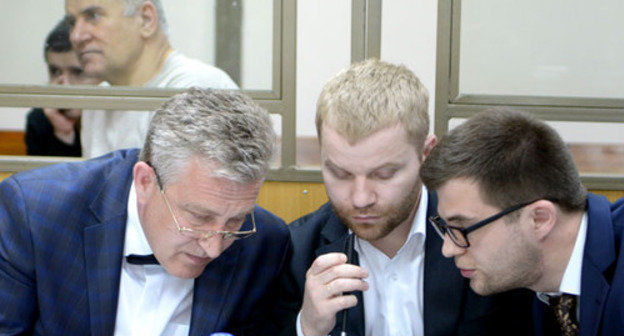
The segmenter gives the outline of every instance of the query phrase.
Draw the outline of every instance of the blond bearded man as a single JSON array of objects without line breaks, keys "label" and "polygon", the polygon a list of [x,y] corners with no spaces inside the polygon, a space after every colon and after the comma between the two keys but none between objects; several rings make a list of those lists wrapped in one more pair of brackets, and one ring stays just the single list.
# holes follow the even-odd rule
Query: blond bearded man
[{"label": "blond bearded man", "polygon": [[[375,60],[369,60],[352,66],[338,74],[325,85],[318,101],[316,124],[321,148],[322,174],[330,202],[289,225],[293,246],[293,254],[282,276],[281,299],[277,305],[275,316],[285,322],[283,334],[313,336],[338,335],[342,332],[343,310],[349,308],[345,331],[350,335],[394,336],[399,335],[526,335],[522,322],[528,317],[528,306],[524,312],[523,302],[478,297],[449,261],[440,254],[441,242],[426,222],[426,218],[435,213],[436,196],[423,187],[418,175],[421,164],[436,143],[436,137],[429,134],[428,92],[418,78],[407,68]],[[348,265],[345,247],[351,232],[354,236],[354,261]],[[504,304],[515,305],[514,310]]]}]

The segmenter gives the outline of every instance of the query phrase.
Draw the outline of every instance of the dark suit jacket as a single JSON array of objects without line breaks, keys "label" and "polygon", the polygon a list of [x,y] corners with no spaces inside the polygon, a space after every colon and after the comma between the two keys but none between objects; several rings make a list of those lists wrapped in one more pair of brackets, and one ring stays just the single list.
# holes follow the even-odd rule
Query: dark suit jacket
[{"label": "dark suit jacket", "polygon": [[[521,290],[487,298],[479,296],[469,289],[469,282],[461,276],[453,261],[442,256],[441,251],[442,241],[431,226],[427,225],[425,249],[424,292],[424,330],[426,336],[459,335],[532,335],[532,329],[530,321],[533,296],[529,291]],[[293,253],[280,279],[281,293],[272,321],[281,330],[283,335],[296,335],[295,320],[302,304],[306,272],[316,257],[329,252],[344,252],[348,233],[346,226],[341,223],[329,204],[325,204],[320,209],[297,220],[289,225],[293,247]],[[350,336],[364,336],[364,308],[361,292],[357,292],[358,305],[350,310],[348,314],[347,331]],[[437,201],[436,195],[430,193],[427,213],[428,217],[436,213]],[[331,335],[339,335],[342,318],[342,313],[338,313],[336,326]]]},{"label": "dark suit jacket", "polygon": [[[138,150],[123,150],[86,162],[56,165],[11,176],[0,185],[0,334],[77,335],[112,335],[114,330],[127,214],[127,203],[132,177],[132,168],[137,160]],[[258,233],[250,238],[237,241],[218,258],[211,262],[195,281],[190,335],[206,335],[216,331],[229,331],[241,336],[256,329],[255,324],[266,309],[262,305],[272,300],[265,295],[267,290],[278,276],[290,243],[286,226],[281,220],[258,206],[255,211]]]},{"label": "dark suit jacket", "polygon": [[82,155],[80,137],[79,121],[74,127],[75,135],[74,144],[67,144],[58,139],[54,133],[54,128],[46,116],[41,108],[33,108],[27,115],[25,138],[26,148],[28,155],[57,156],[70,156],[79,157]]},{"label": "dark suit jacket", "polygon": [[[587,336],[604,335],[602,336],[624,335],[624,246],[621,241],[624,230],[624,197],[611,205],[605,197],[589,194],[587,202],[588,226],[583,258],[581,281],[580,310],[580,336]],[[553,334],[553,328],[550,321],[544,323],[544,315],[550,315],[548,308],[540,301],[536,300],[536,316],[537,326],[544,335]]]}]

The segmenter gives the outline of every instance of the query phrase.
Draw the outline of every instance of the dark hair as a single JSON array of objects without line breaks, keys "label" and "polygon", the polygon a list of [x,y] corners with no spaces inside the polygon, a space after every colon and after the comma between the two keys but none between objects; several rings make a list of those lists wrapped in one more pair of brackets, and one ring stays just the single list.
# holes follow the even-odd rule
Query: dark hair
[{"label": "dark hair", "polygon": [[420,173],[423,182],[429,190],[435,191],[452,179],[465,178],[474,180],[479,186],[481,195],[486,202],[500,208],[506,208],[515,204],[542,198],[553,199],[566,211],[576,211],[585,209],[587,191],[581,183],[577,168],[567,147],[556,131],[545,123],[523,112],[499,108],[480,113],[448,133],[432,151],[423,164]]},{"label": "dark hair", "polygon": [[72,50],[72,46],[70,40],[70,28],[65,19],[61,19],[55,26],[48,34],[45,41],[44,48],[44,58],[47,59],[47,52],[49,51],[61,53],[62,52],[67,52]]}]

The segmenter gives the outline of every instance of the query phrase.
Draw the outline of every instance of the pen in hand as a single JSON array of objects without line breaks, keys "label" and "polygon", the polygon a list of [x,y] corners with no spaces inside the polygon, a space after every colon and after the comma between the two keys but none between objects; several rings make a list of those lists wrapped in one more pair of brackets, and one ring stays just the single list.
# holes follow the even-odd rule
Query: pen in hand
[{"label": "pen in hand", "polygon": [[[347,238],[346,247],[347,263],[353,264],[353,257],[354,239],[354,235],[352,232]],[[348,309],[344,309],[342,319],[341,336],[347,336],[346,330],[347,320]]]}]

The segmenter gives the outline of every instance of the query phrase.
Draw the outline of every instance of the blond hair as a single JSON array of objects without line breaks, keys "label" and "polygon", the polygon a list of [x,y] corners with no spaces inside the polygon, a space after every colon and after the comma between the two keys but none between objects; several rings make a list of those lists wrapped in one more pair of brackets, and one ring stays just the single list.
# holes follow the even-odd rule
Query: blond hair
[{"label": "blond hair", "polygon": [[398,124],[402,124],[405,128],[409,138],[421,151],[429,129],[428,106],[428,91],[414,73],[402,65],[395,65],[375,59],[371,59],[354,64],[340,72],[328,81],[323,88],[317,103],[316,124],[318,136],[321,141],[321,130],[324,121],[339,133],[346,137],[349,142],[354,143],[384,128]]}]

